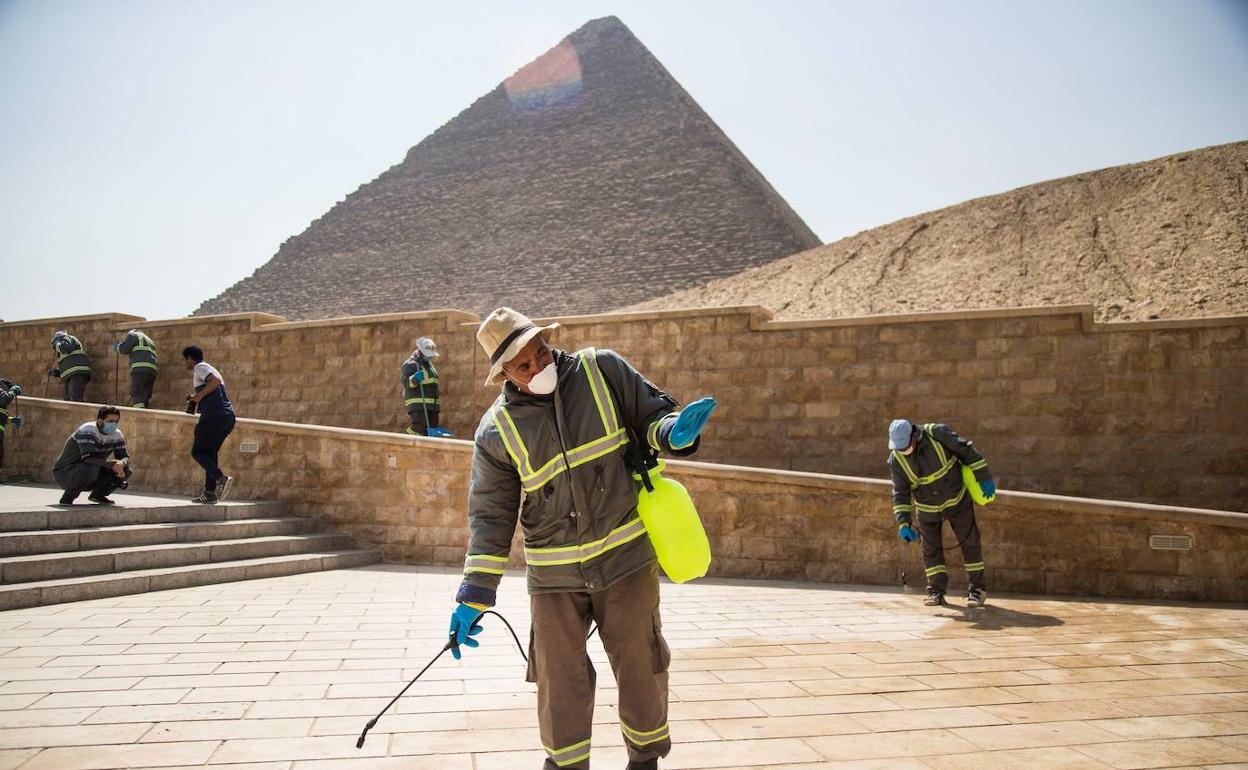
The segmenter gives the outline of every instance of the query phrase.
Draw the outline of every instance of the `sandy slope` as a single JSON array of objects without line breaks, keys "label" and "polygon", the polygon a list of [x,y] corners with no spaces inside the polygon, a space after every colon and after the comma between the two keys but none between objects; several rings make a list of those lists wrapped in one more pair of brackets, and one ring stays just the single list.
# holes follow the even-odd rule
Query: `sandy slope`
[{"label": "sandy slope", "polygon": [[808,318],[935,310],[1090,303],[1101,320],[1172,318],[1248,313],[1248,142],[1239,142],[1045,182],[894,222],[700,287],[636,305],[628,309],[668,309],[686,307],[761,304],[774,309],[778,318]]}]

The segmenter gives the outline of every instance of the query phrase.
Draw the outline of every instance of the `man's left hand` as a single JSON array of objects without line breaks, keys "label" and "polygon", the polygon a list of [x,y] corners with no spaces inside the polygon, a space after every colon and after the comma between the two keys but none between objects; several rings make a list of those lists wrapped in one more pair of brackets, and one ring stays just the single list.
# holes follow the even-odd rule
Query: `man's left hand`
[{"label": "man's left hand", "polygon": [[669,442],[674,449],[684,449],[692,445],[699,435],[717,404],[716,400],[712,397],[705,397],[687,405],[681,412],[669,434]]},{"label": "man's left hand", "polygon": [[990,498],[995,496],[996,492],[996,488],[995,481],[991,477],[980,482],[981,489],[985,497]]}]

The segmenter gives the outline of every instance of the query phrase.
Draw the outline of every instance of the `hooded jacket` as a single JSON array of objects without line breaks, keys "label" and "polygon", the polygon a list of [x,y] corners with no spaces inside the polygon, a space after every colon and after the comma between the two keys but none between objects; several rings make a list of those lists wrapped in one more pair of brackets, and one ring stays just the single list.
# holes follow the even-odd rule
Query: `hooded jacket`
[{"label": "hooded jacket", "polygon": [[551,396],[529,396],[508,382],[476,429],[468,505],[470,535],[463,581],[456,599],[491,606],[509,555],[517,518],[523,530],[529,592],[542,593],[603,590],[656,559],[637,512],[638,490],[624,456],[631,436],[652,450],[682,456],[696,452],[699,442],[677,452],[667,438],[677,417],[677,402],[643,377],[627,361],[613,351],[588,349],[572,354],[554,350],[559,382]]}]

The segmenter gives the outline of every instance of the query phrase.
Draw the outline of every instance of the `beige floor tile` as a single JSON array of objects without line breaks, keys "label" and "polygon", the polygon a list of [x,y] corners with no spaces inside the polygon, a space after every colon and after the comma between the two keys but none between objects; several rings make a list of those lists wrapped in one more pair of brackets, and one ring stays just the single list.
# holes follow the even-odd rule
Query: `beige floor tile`
[{"label": "beige floor tile", "polygon": [[6,729],[24,727],[45,727],[75,725],[80,723],[95,712],[96,708],[85,708],[43,709],[30,709],[0,714],[0,729]]},{"label": "beige floor tile", "polygon": [[707,722],[715,733],[725,740],[734,740],[764,738],[801,737],[868,732],[868,728],[855,717],[842,714],[831,718],[826,715],[731,719],[715,719]]},{"label": "beige floor tile", "polygon": [[826,759],[837,761],[929,756],[945,754],[954,754],[977,751],[979,747],[945,730],[920,730],[894,733],[888,736],[879,736],[871,733],[807,738],[803,739]]},{"label": "beige floor tile", "polygon": [[47,748],[51,747],[102,744],[123,744],[136,742],[152,725],[144,723],[121,725],[86,725],[0,729],[0,748]]},{"label": "beige floor tile", "polygon": [[743,768],[791,763],[814,762],[821,758],[817,752],[801,740],[790,738],[746,739],[720,743],[704,743],[676,748],[663,763],[664,770],[682,770],[696,768]]},{"label": "beige floor tile", "polygon": [[1106,744],[1080,746],[1076,750],[1120,770],[1132,770],[1196,764],[1201,765],[1248,761],[1248,750],[1227,744],[1219,739],[1207,738],[1187,738],[1121,742]]},{"label": "beige floor tile", "polygon": [[1154,739],[1235,735],[1248,733],[1248,724],[1245,720],[1248,712],[1237,714],[1194,714],[1098,720],[1095,724],[1099,728],[1130,739]]},{"label": "beige floor tile", "polygon": [[301,737],[309,734],[313,722],[313,718],[296,718],[292,719],[250,719],[180,721],[155,724],[139,741],[144,743],[159,742],[174,742],[204,740],[221,740],[243,738],[274,738]]},{"label": "beige floor tile", "polygon": [[720,682],[730,683],[785,681],[790,682],[841,678],[826,668],[814,666],[802,667],[747,669],[725,670],[712,673]]},{"label": "beige floor tile", "polygon": [[814,696],[787,698],[772,698],[753,701],[757,706],[770,716],[794,716],[818,714],[835,714],[876,711],[891,711],[899,708],[896,704],[879,695],[871,694],[860,695]]},{"label": "beige floor tile", "polygon": [[995,726],[960,728],[953,730],[955,734],[989,751],[1050,746],[1068,746],[1093,743],[1119,741],[1121,737],[1111,732],[1095,727],[1093,723],[1077,721],[1051,722],[1001,725]]},{"label": "beige floor tile", "polygon": [[[432,757],[408,756],[329,760],[319,760],[301,761],[294,763],[293,770],[473,770],[472,756],[467,754]],[[540,767],[540,759],[537,764],[520,765],[516,767]]]},{"label": "beige floor tile", "polygon": [[913,709],[891,712],[860,713],[853,715],[855,719],[873,732],[880,733],[908,730],[933,729],[992,725],[1005,723],[1002,719],[984,710],[973,707],[955,707],[953,708]]},{"label": "beige floor tile", "polygon": [[0,770],[15,770],[32,757],[40,750],[36,749],[9,749],[7,750],[0,750]]},{"label": "beige floor tile", "polygon": [[983,710],[1011,723],[1025,723],[1076,720],[1096,720],[1129,717],[1136,713],[1112,701],[1093,700],[1031,703],[1010,703],[998,705],[984,705]]},{"label": "beige floor tile", "polygon": [[1235,693],[1228,694],[1203,694],[1144,697],[1112,701],[1115,705],[1138,716],[1160,716],[1176,714],[1225,712],[1248,708],[1248,700],[1240,701]]},{"label": "beige floor tile", "polygon": [[386,741],[369,739],[361,749],[356,749],[356,741],[347,736],[326,736],[322,737],[243,739],[226,740],[213,756],[213,764],[226,764],[236,762],[281,760],[340,759],[386,755]]},{"label": "beige floor tile", "polygon": [[1000,688],[977,687],[962,689],[927,690],[884,693],[884,697],[902,708],[911,709],[934,708],[1016,703],[1024,699]]},{"label": "beige floor tile", "polygon": [[170,703],[153,705],[109,706],[100,708],[83,720],[83,724],[108,724],[134,722],[158,722],[208,720],[241,719],[250,704],[244,703],[183,704]]},{"label": "beige floor tile", "polygon": [[42,751],[22,766],[22,770],[104,770],[110,768],[166,768],[181,765],[201,765],[207,761],[220,743],[213,741],[174,744],[108,745],[48,748]]},{"label": "beige floor tile", "polygon": [[1065,747],[1037,748],[993,751],[924,758],[925,763],[936,770],[966,770],[970,768],[991,768],[995,770],[1103,770],[1112,767],[1073,749]]}]

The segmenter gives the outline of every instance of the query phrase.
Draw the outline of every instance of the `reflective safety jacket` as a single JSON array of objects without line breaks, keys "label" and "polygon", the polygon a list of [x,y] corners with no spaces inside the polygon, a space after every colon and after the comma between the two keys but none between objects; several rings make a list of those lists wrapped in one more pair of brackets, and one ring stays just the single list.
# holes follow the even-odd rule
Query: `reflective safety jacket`
[{"label": "reflective safety jacket", "polygon": [[948,425],[933,423],[914,427],[919,436],[915,449],[908,457],[893,450],[888,458],[893,488],[893,512],[897,523],[909,524],[911,520],[911,501],[921,518],[928,520],[939,519],[943,512],[959,504],[968,494],[964,487],[959,464],[970,467],[978,481],[989,479],[991,475],[986,462],[970,441],[959,436]]},{"label": "reflective safety jacket", "polygon": [[[405,404],[408,412],[419,412],[426,409],[430,412],[436,412],[440,410],[438,374],[431,361],[417,352],[412,354],[402,365],[401,374]],[[424,371],[424,380],[415,380],[416,372]]]},{"label": "reflective safety jacket", "polygon": [[129,364],[131,371],[141,370],[158,371],[156,348],[155,344],[148,335],[138,330],[131,330],[120,344],[118,348],[119,352],[129,356]]},{"label": "reflective safety jacket", "polygon": [[11,388],[0,387],[0,435],[6,431],[9,418],[8,407],[17,396]]},{"label": "reflective safety jacket", "polygon": [[630,432],[655,450],[683,456],[695,452],[699,442],[677,452],[667,438],[678,415],[676,401],[648,381],[617,353],[589,348],[572,354],[554,350],[559,382],[553,395],[544,397],[525,394],[508,382],[476,430],[468,506],[470,534],[463,581],[456,599],[491,606],[510,551],[517,518],[523,527],[529,593],[600,591],[655,560],[655,554],[637,512],[638,490],[624,458]]},{"label": "reflective safety jacket", "polygon": [[82,343],[72,335],[66,334],[55,339],[52,344],[53,349],[57,357],[57,367],[60,371],[60,378],[64,379],[79,374],[92,374],[87,353]]}]

